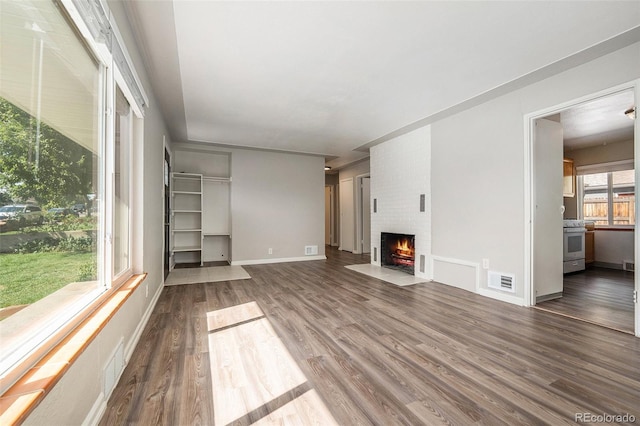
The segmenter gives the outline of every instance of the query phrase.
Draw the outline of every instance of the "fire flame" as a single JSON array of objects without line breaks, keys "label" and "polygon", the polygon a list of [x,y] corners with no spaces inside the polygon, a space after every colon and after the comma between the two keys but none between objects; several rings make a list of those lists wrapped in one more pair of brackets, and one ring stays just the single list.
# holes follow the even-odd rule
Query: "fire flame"
[{"label": "fire flame", "polygon": [[409,239],[403,238],[405,239],[398,240],[396,247],[396,253],[406,255],[413,255],[414,251],[414,249],[410,244],[410,243]]}]

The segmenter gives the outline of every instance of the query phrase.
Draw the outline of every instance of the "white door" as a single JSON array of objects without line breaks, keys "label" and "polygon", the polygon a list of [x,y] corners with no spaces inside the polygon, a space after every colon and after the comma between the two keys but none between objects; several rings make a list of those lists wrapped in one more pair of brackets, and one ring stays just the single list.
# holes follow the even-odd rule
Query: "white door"
[{"label": "white door", "polygon": [[325,245],[331,245],[331,212],[332,208],[331,203],[331,186],[325,186]]},{"label": "white door", "polygon": [[532,299],[533,304],[537,298],[561,293],[563,289],[563,190],[563,130],[560,123],[544,119],[535,120],[533,148],[534,193],[533,244],[533,277],[532,284],[534,291]]},{"label": "white door", "polygon": [[370,177],[362,177],[361,193],[362,207],[361,205],[362,219],[362,242],[361,253],[371,253],[371,217],[370,194]]},{"label": "white door", "polygon": [[340,250],[353,252],[355,239],[355,219],[353,178],[340,180]]},{"label": "white door", "polygon": [[[640,337],[640,274],[636,273],[634,275],[635,286],[634,295],[635,336]],[[640,152],[640,120],[638,117],[638,101],[640,98],[640,79],[635,84],[634,103],[636,106],[636,117],[634,121],[634,147],[635,153]],[[636,212],[640,211],[640,197],[638,197],[638,182],[640,182],[640,159],[636,153],[634,160],[635,176],[636,187],[635,185],[635,210]],[[640,234],[636,228],[634,231],[634,264],[637,265],[640,258]]]}]

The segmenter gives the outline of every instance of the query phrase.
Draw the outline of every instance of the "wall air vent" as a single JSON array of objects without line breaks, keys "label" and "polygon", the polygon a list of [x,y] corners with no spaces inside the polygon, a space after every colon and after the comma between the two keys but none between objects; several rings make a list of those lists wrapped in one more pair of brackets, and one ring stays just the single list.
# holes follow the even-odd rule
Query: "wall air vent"
[{"label": "wall air vent", "polygon": [[103,370],[103,393],[107,399],[111,394],[117,383],[125,367],[124,354],[124,340],[122,337],[104,369]]},{"label": "wall air vent", "polygon": [[623,270],[626,271],[635,271],[635,265],[634,261],[630,260],[624,260],[623,263]]},{"label": "wall air vent", "polygon": [[305,246],[305,254],[306,256],[313,255],[317,255],[318,253],[318,246],[316,245],[312,246]]},{"label": "wall air vent", "polygon": [[512,274],[500,273],[502,272],[488,271],[488,287],[494,289],[511,292],[515,292],[515,276]]}]

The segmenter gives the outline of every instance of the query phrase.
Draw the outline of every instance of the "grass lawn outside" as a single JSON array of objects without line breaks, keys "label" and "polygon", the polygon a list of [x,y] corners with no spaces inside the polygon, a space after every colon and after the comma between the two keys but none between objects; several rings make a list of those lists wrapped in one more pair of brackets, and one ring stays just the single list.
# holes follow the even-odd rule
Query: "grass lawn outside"
[{"label": "grass lawn outside", "polygon": [[45,253],[11,254],[0,254],[0,308],[17,305],[29,304],[35,302],[73,282],[81,281],[81,268],[92,262],[96,255],[95,253],[43,252]]}]

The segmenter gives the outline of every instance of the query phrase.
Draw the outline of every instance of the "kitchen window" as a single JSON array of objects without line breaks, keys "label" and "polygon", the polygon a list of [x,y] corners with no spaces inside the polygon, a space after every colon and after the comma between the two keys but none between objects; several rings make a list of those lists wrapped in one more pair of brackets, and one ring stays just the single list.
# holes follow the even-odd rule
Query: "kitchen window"
[{"label": "kitchen window", "polygon": [[580,218],[595,222],[595,226],[635,226],[635,172],[633,168],[633,162],[621,162],[577,168],[578,176]]}]

